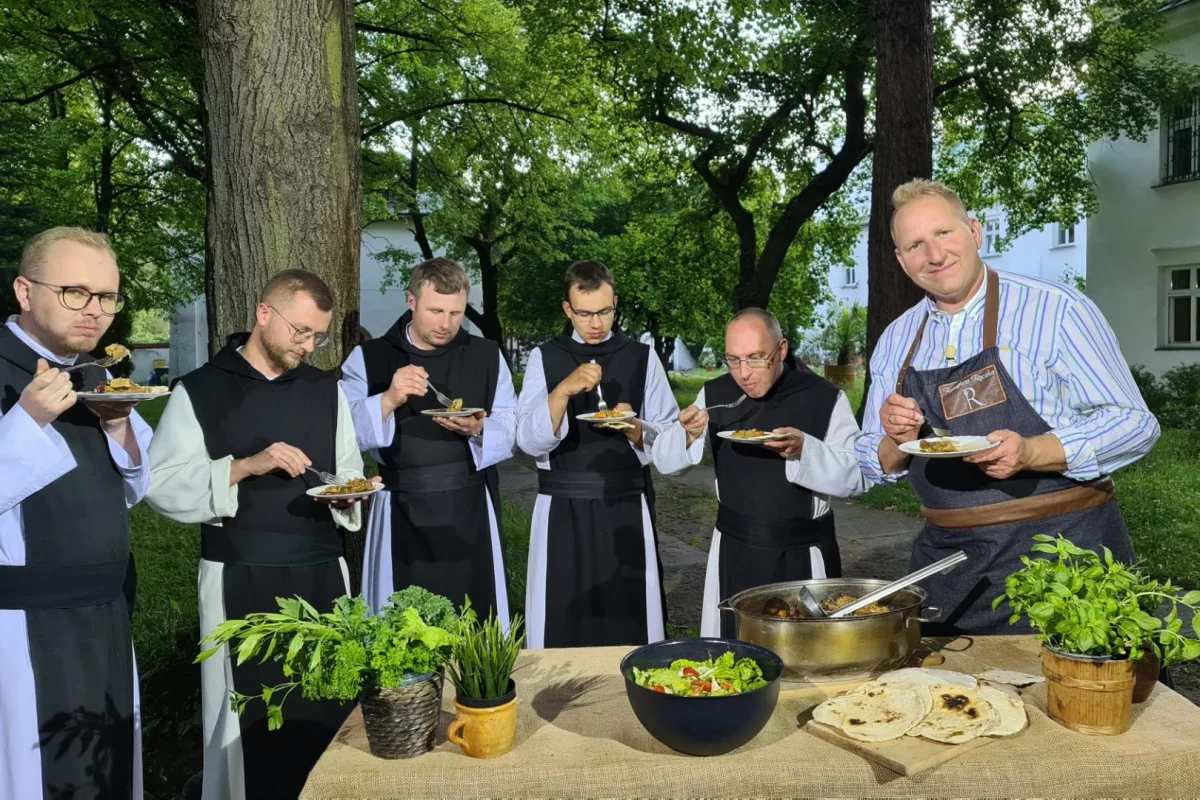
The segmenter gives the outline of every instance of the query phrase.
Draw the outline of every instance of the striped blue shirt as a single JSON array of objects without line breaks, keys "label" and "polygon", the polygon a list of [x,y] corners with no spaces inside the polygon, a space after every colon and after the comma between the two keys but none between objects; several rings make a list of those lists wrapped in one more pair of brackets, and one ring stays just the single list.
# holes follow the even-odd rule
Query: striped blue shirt
[{"label": "striped blue shirt", "polygon": [[[1133,462],[1148,453],[1160,435],[1159,423],[1147,408],[1122,355],[1116,337],[1101,313],[1085,295],[1067,285],[998,271],[1000,293],[997,344],[1001,361],[1027,400],[1061,442],[1066,455],[1067,477],[1077,480],[1091,480]],[[905,474],[883,475],[877,449],[884,435],[878,413],[885,398],[894,392],[899,370],[923,318],[930,317],[911,368],[925,370],[954,366],[983,350],[983,315],[987,281],[964,308],[952,315],[938,310],[932,298],[925,298],[889,325],[876,345],[870,364],[872,381],[864,413],[862,432],[855,444],[856,456],[864,475],[873,483],[899,479]]]}]

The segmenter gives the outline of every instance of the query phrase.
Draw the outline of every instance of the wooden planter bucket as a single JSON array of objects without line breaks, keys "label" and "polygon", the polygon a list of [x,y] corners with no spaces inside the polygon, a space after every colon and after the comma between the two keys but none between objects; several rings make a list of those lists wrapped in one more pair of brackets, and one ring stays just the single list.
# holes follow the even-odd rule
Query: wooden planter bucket
[{"label": "wooden planter bucket", "polygon": [[1050,717],[1063,726],[1084,734],[1095,735],[1119,735],[1130,728],[1132,695],[1135,682],[1135,661],[1068,654],[1042,647],[1042,670],[1047,682],[1047,708]]}]

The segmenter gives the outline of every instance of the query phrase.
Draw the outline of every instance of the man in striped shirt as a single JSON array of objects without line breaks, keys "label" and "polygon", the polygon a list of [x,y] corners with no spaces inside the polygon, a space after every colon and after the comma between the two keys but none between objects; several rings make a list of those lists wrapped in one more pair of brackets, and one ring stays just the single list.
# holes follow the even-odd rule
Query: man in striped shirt
[{"label": "man in striped shirt", "polygon": [[[924,582],[930,605],[942,608],[944,617],[934,634],[1021,632],[1008,626],[1005,610],[990,607],[1038,533],[1061,534],[1085,549],[1108,547],[1119,561],[1132,561],[1132,547],[1107,474],[1146,455],[1159,436],[1159,425],[1144,403],[1109,325],[1089,298],[1069,286],[990,270],[978,255],[983,233],[952,189],[933,181],[913,180],[894,190],[892,231],[900,266],[928,295],[891,324],[878,341],[871,360],[872,383],[855,452],[864,475],[875,484],[908,477],[920,500],[926,523],[914,545],[910,566],[914,570],[963,549],[969,557],[964,566]],[[941,435],[986,437],[977,452],[946,458],[924,455],[919,439],[930,438],[936,430]]]}]

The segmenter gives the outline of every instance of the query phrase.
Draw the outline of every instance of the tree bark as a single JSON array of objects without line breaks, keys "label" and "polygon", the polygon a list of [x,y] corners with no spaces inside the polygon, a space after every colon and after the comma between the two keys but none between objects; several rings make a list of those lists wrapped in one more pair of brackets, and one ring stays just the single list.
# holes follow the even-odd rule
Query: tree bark
[{"label": "tree bark", "polygon": [[[868,245],[867,385],[863,394],[864,402],[870,385],[869,363],[875,344],[886,327],[922,297],[922,291],[908,278],[897,263],[890,229],[891,213],[890,196],[895,187],[911,179],[932,177],[933,119],[933,53],[931,0],[876,0],[876,117],[871,209]],[[860,424],[865,401],[858,411]]]},{"label": "tree bark", "polygon": [[478,260],[481,279],[482,311],[468,304],[465,315],[480,331],[483,337],[494,341],[498,344],[502,354],[511,367],[511,360],[498,311],[499,265],[494,257],[495,245],[492,241],[478,237],[464,236],[463,241],[474,249]]},{"label": "tree bark", "polygon": [[[231,333],[249,329],[262,287],[271,277],[288,268],[303,268],[320,276],[328,284],[335,301],[331,344],[313,359],[317,367],[334,369],[359,337],[359,258],[361,242],[360,136],[355,55],[354,0],[198,0],[198,18],[202,37],[204,129],[207,146],[206,294],[211,352],[219,348]],[[347,534],[347,554],[353,592],[359,592],[365,533]]]},{"label": "tree bark", "polygon": [[676,345],[676,337],[672,336],[667,336],[654,333],[653,335],[654,349],[665,371],[669,373],[672,368],[673,353]]},{"label": "tree bark", "polygon": [[357,338],[361,233],[360,136],[354,46],[354,0],[198,0],[204,69],[203,93],[209,171],[206,235],[207,298],[211,349],[219,348],[229,334],[248,329],[262,288],[272,276],[288,268],[305,268],[325,280],[334,295],[333,342],[318,354],[317,365],[328,369],[340,365],[347,341]]}]

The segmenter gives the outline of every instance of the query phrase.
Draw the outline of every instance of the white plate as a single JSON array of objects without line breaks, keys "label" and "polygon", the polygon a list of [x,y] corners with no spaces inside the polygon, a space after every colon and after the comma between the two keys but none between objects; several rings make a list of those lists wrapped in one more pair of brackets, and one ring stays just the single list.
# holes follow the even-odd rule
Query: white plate
[{"label": "white plate", "polygon": [[101,402],[120,403],[134,403],[157,399],[168,396],[170,392],[165,386],[162,392],[121,393],[109,392],[78,392],[77,397],[82,400],[89,400]]},{"label": "white plate", "polygon": [[600,423],[609,422],[617,420],[626,420],[634,418],[637,416],[636,412],[629,411],[618,412],[620,416],[612,416],[612,411],[608,417],[596,417],[597,412],[591,412],[584,414],[577,415],[575,419],[596,423]]},{"label": "white plate", "polygon": [[998,445],[1000,442],[989,442],[985,436],[952,436],[948,437],[928,437],[923,441],[949,441],[955,444],[956,448],[954,452],[939,453],[935,452],[925,452],[920,450],[920,440],[904,443],[898,446],[901,451],[911,455],[929,458],[959,458],[976,453],[988,450]]},{"label": "white plate", "polygon": [[780,434],[768,433],[760,437],[750,438],[734,437],[734,431],[718,431],[718,437],[740,443],[755,444],[785,440],[791,438],[788,434]]},{"label": "white plate", "polygon": [[310,496],[324,499],[339,500],[344,500],[370,496],[382,490],[382,484],[374,484],[377,488],[367,492],[363,492],[332,495],[327,495],[323,492],[329,487],[326,485],[310,488],[305,492]]},{"label": "white plate", "polygon": [[481,408],[464,408],[458,411],[449,411],[428,409],[421,412],[422,414],[435,417],[467,417],[485,410]]}]

